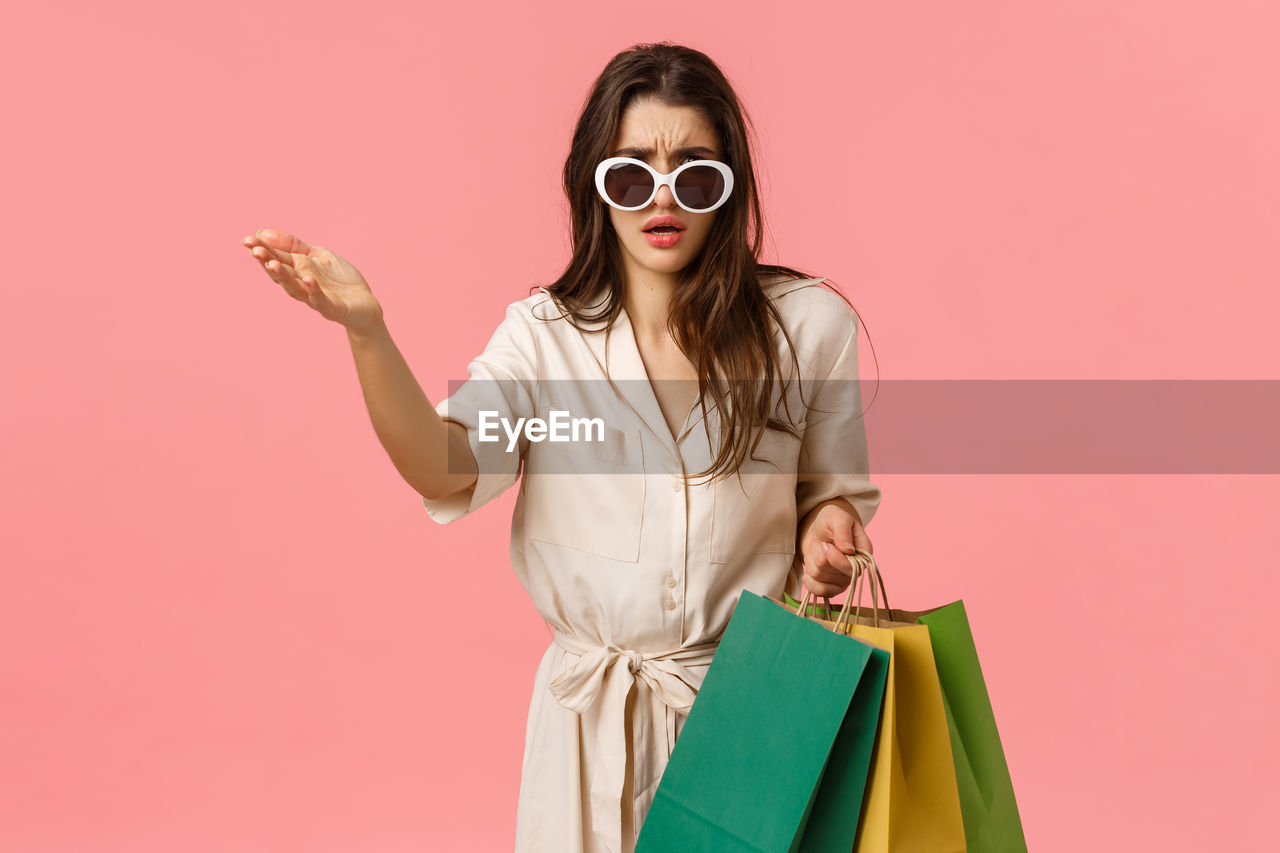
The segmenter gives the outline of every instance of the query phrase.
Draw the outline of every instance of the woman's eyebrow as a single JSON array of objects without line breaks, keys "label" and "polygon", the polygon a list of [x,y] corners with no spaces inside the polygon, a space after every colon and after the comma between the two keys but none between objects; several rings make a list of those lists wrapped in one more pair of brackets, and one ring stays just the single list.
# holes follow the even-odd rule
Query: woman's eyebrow
[{"label": "woman's eyebrow", "polygon": [[[632,157],[638,159],[646,160],[655,153],[655,149],[632,146],[622,148],[609,155],[615,157]],[[700,146],[677,148],[674,153],[680,157],[692,154],[714,157],[716,153],[711,149]]]}]

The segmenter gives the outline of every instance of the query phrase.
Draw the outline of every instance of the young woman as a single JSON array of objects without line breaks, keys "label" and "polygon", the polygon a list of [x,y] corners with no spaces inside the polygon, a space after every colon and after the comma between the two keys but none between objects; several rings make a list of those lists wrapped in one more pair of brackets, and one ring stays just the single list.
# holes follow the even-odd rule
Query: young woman
[{"label": "young woman", "polygon": [[[763,229],[746,125],[737,97],[716,64],[699,51],[663,43],[637,46],[614,57],[596,81],[578,121],[563,176],[571,207],[573,254],[563,276],[528,298],[514,302],[460,389],[433,408],[388,333],[380,306],[359,271],[335,253],[276,230],[244,239],[269,276],[295,298],[346,328],[374,429],[395,465],[435,521],[446,524],[477,509],[521,479],[510,537],[512,566],[554,634],[538,669],[529,715],[517,823],[516,851],[631,851],[677,737],[741,592],[834,595],[848,587],[853,549],[872,550],[864,528],[879,504],[880,492],[869,480],[858,384],[856,317],[843,297],[795,269],[757,263]],[[599,427],[566,444],[518,426],[559,412],[599,420]]]}]

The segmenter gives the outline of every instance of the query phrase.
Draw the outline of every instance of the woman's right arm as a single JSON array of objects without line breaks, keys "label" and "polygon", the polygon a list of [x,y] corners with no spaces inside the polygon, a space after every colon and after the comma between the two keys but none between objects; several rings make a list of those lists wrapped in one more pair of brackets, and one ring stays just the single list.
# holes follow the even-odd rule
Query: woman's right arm
[{"label": "woman's right arm", "polygon": [[263,229],[241,240],[271,279],[296,300],[304,302],[327,319],[343,324],[347,331],[366,405],[377,435],[401,476],[424,498],[432,501],[471,489],[477,481],[478,465],[463,425],[443,419],[429,401],[388,332],[381,307],[359,270],[335,252],[276,229]]},{"label": "woman's right arm", "polygon": [[393,340],[380,313],[367,328],[346,328],[364,398],[375,432],[400,475],[423,497],[435,500],[472,488],[477,480],[478,466],[470,447],[465,426],[441,417],[420,386]]}]

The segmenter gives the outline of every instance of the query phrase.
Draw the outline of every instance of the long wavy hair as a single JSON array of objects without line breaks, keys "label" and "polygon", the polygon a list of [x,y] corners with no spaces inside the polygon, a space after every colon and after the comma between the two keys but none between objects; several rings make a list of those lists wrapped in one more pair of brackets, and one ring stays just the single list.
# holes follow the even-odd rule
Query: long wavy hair
[{"label": "long wavy hair", "polygon": [[[720,446],[711,467],[694,475],[714,478],[735,472],[754,451],[766,427],[798,435],[790,417],[777,418],[771,403],[776,383],[783,379],[772,328],[781,329],[795,360],[795,350],[774,304],[768,299],[759,276],[782,274],[796,279],[814,277],[788,266],[759,263],[764,227],[749,143],[748,119],[725,75],[706,54],[691,48],[663,42],[636,45],[614,56],[593,84],[577,122],[562,176],[571,214],[572,256],[564,272],[547,289],[573,324],[605,321],[610,331],[624,304],[625,275],[617,233],[595,186],[595,168],[607,156],[627,108],[638,99],[654,98],[668,105],[694,107],[705,116],[722,141],[725,162],[734,172],[734,188],[727,202],[718,209],[704,247],[683,271],[669,307],[667,326],[675,342],[696,369],[704,418],[709,399],[721,414]],[[592,316],[585,311],[605,297],[602,307]]]}]

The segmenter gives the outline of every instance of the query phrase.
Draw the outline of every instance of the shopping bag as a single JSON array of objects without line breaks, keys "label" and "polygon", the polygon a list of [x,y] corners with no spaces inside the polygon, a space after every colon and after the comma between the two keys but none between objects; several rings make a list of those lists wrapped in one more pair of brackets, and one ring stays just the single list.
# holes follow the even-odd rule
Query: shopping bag
[{"label": "shopping bag", "polygon": [[[1009,771],[964,604],[958,601],[943,606],[921,611],[893,610],[884,610],[896,624],[918,623],[928,627],[947,720],[967,845],[969,853],[1026,853],[1027,847]],[[870,610],[854,608],[855,618],[872,616]]]},{"label": "shopping bag", "polygon": [[890,660],[886,653],[851,637],[837,635],[814,620],[805,619],[750,591],[742,592],[663,773],[637,841],[636,853],[666,853],[685,850],[724,853],[780,853],[788,851],[851,851],[875,739],[875,732]]},{"label": "shopping bag", "polygon": [[[856,836],[858,817],[866,790],[876,734],[879,724],[890,657],[888,652],[872,646],[872,654],[833,746],[827,769],[820,783],[804,832],[799,850],[804,852],[834,850],[844,853],[851,850]],[[767,600],[780,604],[775,598]]]},{"label": "shopping bag", "polygon": [[898,616],[906,621],[916,621],[928,627],[947,715],[968,849],[971,853],[1027,853],[1027,847],[1009,771],[966,612],[962,600],[928,611]]},{"label": "shopping bag", "polygon": [[[887,610],[882,618],[878,600],[884,586],[873,556],[858,550],[849,558],[854,570],[849,596],[859,605],[825,623],[836,630],[890,651],[889,671],[868,788],[864,798],[855,853],[966,853],[966,836],[945,705],[928,626],[889,619]],[[874,606],[870,612],[860,606],[864,583],[871,589]],[[799,604],[804,608],[808,593]]]}]

